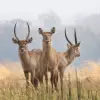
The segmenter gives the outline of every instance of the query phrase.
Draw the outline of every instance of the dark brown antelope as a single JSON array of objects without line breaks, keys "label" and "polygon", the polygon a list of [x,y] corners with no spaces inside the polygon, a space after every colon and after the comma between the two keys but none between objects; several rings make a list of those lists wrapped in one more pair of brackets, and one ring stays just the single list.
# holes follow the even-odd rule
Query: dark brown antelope
[{"label": "dark brown antelope", "polygon": [[58,54],[57,54],[55,49],[53,48],[52,47],[51,41],[52,43],[51,38],[52,34],[56,33],[55,32],[55,28],[53,27],[50,32],[43,32],[43,31],[40,27],[39,30],[39,35],[40,33],[43,37],[42,43],[43,45],[42,54],[40,59],[42,75],[41,76],[45,75],[43,76],[45,76],[46,84],[46,88],[48,91],[48,77],[47,72],[49,71],[51,73],[51,77],[52,89],[53,91],[53,82],[55,86],[56,91],[57,89],[58,75]]},{"label": "dark brown antelope", "polygon": [[72,44],[68,38],[66,32],[66,28],[65,31],[65,37],[68,42],[68,43],[67,45],[68,49],[66,52],[58,53],[59,57],[59,65],[58,69],[59,67],[60,77],[61,86],[62,96],[63,94],[63,81],[64,71],[67,66],[72,63],[72,62],[75,58],[80,56],[79,45],[80,47],[80,41],[79,43],[77,42],[76,29],[74,29],[74,30],[75,44]]},{"label": "dark brown antelope", "polygon": [[27,22],[28,30],[28,34],[25,40],[19,40],[16,34],[16,25],[15,23],[14,30],[14,34],[16,39],[12,38],[12,41],[16,44],[18,44],[19,48],[19,55],[21,62],[24,73],[26,80],[26,84],[28,88],[29,84],[29,81],[30,83],[29,76],[29,72],[31,75],[31,83],[34,84],[35,87],[37,87],[37,79],[35,77],[35,69],[37,68],[39,61],[40,56],[41,54],[41,50],[37,49],[39,50],[36,49],[35,51],[35,49],[31,51],[28,51],[27,44],[32,42],[32,38],[33,37],[29,38],[30,34],[30,28],[28,23]]}]

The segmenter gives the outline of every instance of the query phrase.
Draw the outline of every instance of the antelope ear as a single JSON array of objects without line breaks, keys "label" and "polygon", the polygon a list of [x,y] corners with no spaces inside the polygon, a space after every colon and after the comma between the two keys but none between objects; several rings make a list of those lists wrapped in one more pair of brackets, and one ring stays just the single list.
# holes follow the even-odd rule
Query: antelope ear
[{"label": "antelope ear", "polygon": [[38,30],[39,34],[43,34],[43,31],[40,27]]},{"label": "antelope ear", "polygon": [[79,47],[80,46],[80,42],[76,44],[76,47]]},{"label": "antelope ear", "polygon": [[18,44],[18,41],[16,39],[12,38],[13,43]]},{"label": "antelope ear", "polygon": [[69,44],[67,44],[67,47],[70,48],[72,46]]},{"label": "antelope ear", "polygon": [[55,32],[55,27],[52,27],[51,32],[51,34],[54,34]]},{"label": "antelope ear", "polygon": [[32,37],[28,39],[27,42],[27,43],[31,43],[33,39]]}]

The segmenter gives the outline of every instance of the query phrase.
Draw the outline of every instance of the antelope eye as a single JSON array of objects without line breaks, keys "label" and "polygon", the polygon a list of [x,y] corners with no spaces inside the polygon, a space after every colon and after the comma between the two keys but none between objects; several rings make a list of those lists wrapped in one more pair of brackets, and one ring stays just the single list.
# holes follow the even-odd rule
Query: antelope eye
[{"label": "antelope eye", "polygon": [[78,51],[78,48],[76,48],[75,51]]},{"label": "antelope eye", "polygon": [[18,42],[19,45],[22,45],[20,44],[22,43]]},{"label": "antelope eye", "polygon": [[28,43],[26,42],[23,44],[26,45]]}]

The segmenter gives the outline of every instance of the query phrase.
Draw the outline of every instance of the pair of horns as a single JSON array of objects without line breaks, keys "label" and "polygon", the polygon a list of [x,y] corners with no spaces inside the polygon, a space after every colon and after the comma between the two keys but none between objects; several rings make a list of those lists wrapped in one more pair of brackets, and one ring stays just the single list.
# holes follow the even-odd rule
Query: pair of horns
[{"label": "pair of horns", "polygon": [[[28,27],[28,36],[27,34],[26,40],[28,40],[30,35],[30,28],[28,22],[26,22],[26,23]],[[15,37],[19,42],[19,40],[16,34],[16,26],[17,22],[14,27],[14,33]]]},{"label": "pair of horns", "polygon": [[[76,29],[74,27],[74,32],[75,44],[77,44],[77,38],[76,33]],[[72,45],[72,44],[68,38],[66,32],[66,27],[65,29],[65,37],[69,44]]]}]

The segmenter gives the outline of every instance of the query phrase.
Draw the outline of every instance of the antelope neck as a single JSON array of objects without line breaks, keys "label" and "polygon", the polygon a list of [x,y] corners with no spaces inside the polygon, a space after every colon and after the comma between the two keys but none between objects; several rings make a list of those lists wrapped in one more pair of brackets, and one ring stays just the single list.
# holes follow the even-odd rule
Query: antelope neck
[{"label": "antelope neck", "polygon": [[45,56],[49,56],[47,57],[51,56],[52,48],[50,44],[43,44],[43,54],[44,52]]},{"label": "antelope neck", "polygon": [[73,50],[71,48],[69,49],[65,52],[65,57],[67,60],[69,64],[73,61],[75,57],[73,53]]}]

